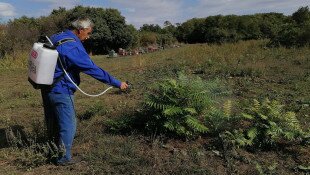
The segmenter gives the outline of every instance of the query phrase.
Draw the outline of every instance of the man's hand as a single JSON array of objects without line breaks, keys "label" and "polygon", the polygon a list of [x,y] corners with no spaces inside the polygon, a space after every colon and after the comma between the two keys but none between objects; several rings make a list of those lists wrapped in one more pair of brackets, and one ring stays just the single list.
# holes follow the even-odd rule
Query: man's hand
[{"label": "man's hand", "polygon": [[125,82],[121,82],[121,86],[119,88],[122,90],[124,90],[128,88],[128,84]]}]

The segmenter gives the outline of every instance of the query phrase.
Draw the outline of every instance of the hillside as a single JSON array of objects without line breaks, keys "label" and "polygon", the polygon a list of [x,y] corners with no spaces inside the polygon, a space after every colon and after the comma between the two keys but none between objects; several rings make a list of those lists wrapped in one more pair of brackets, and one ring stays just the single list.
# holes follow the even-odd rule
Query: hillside
[{"label": "hillside", "polygon": [[[106,58],[106,56],[92,56],[94,62],[121,80],[127,80],[132,83],[132,89],[130,93],[124,93],[114,88],[106,94],[97,98],[89,98],[77,91],[75,100],[78,119],[78,129],[73,151],[73,155],[84,160],[80,164],[68,167],[58,167],[45,162],[40,144],[44,143],[43,108],[39,91],[33,89],[27,80],[26,57],[18,60],[0,60],[0,166],[0,174],[221,174],[305,174],[309,173],[310,151],[309,144],[285,143],[273,149],[250,149],[236,148],[233,152],[227,151],[223,145],[218,146],[214,139],[207,134],[197,139],[189,140],[174,138],[156,134],[150,136],[134,130],[124,133],[109,133],[106,121],[110,119],[124,117],[134,117],[135,113],[140,110],[145,95],[154,84],[166,78],[176,78],[179,72],[200,77],[205,81],[217,79],[222,81],[232,94],[227,97],[234,103],[234,111],[241,111],[251,100],[268,98],[277,100],[285,105],[285,110],[295,112],[303,130],[309,130],[310,98],[310,48],[291,49],[281,48],[265,48],[266,41],[247,41],[233,44],[212,45],[202,44],[184,45],[179,48],[174,48],[143,55],[113,58]],[[82,75],[81,88],[88,92],[98,93],[108,87],[85,75]],[[29,141],[31,146],[25,143],[25,139]]]}]

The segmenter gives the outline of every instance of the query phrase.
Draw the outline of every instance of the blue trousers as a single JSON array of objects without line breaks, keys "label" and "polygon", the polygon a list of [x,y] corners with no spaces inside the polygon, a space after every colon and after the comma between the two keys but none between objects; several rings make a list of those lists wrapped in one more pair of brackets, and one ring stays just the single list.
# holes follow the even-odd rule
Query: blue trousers
[{"label": "blue trousers", "polygon": [[60,147],[65,147],[65,153],[63,157],[59,157],[58,161],[62,161],[71,160],[71,150],[74,138],[76,131],[76,118],[74,106],[74,96],[67,94],[59,94],[53,93],[43,90],[41,91],[43,102],[45,119],[45,123],[47,128],[47,133],[49,140],[54,142]]}]

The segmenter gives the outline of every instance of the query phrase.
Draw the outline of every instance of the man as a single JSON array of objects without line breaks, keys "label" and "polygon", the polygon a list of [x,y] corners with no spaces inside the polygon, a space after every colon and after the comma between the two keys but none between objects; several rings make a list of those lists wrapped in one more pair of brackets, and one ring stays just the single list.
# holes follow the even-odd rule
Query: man
[{"label": "man", "polygon": [[[75,86],[65,74],[59,61],[58,60],[54,75],[54,83],[52,88],[41,90],[44,108],[45,118],[48,133],[48,137],[60,147],[64,147],[65,153],[57,159],[56,165],[66,165],[74,163],[73,159],[71,157],[71,150],[76,130],[76,122],[74,104],[74,92],[77,90]],[[60,57],[61,62],[64,68],[68,73],[71,79],[78,85],[80,84],[80,78],[79,73],[81,72],[85,73],[102,82],[121,89],[124,90],[129,86],[125,82],[121,82],[113,77],[93,63],[82,44],[82,42],[89,38],[94,24],[88,18],[75,20],[72,24],[72,29],[56,34],[51,37],[51,41],[55,45]]]}]

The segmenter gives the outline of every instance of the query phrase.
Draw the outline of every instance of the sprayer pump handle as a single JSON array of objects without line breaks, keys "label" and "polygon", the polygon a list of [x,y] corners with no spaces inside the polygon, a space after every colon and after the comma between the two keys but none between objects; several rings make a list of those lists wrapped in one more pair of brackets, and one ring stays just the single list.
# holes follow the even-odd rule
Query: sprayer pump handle
[{"label": "sprayer pump handle", "polygon": [[128,89],[131,89],[132,88],[132,84],[128,81],[126,81],[126,83],[128,86],[127,90]]}]

